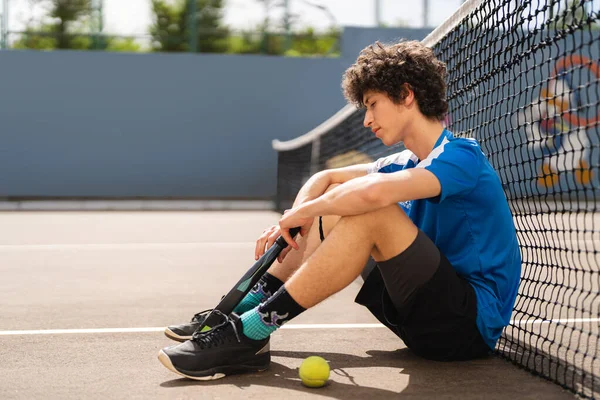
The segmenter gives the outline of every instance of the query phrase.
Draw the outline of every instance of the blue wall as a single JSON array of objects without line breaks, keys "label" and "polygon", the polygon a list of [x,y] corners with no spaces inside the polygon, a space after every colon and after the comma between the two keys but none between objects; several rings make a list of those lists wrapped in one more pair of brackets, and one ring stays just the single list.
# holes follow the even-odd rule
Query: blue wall
[{"label": "blue wall", "polygon": [[386,42],[394,42],[402,39],[411,40],[421,40],[427,36],[431,31],[431,29],[402,29],[380,28],[371,28],[345,27],[341,41],[341,50],[343,57],[347,59],[348,63],[353,63],[361,50],[377,41]]},{"label": "blue wall", "polygon": [[163,54],[128,54],[64,51],[43,52],[31,51],[0,51],[0,197],[115,197],[236,198],[269,199],[276,195],[276,155],[271,146],[271,139],[288,140],[303,134],[325,120],[345,104],[340,88],[342,72],[354,61],[360,49],[373,41],[404,37],[405,30],[378,30],[347,28],[342,41],[344,52],[341,58],[291,58],[243,55]]}]

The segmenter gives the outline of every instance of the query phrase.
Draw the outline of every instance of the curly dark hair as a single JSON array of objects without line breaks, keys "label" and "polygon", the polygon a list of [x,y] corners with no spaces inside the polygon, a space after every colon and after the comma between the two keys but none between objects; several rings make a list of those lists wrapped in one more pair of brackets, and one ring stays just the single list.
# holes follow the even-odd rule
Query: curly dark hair
[{"label": "curly dark hair", "polygon": [[356,62],[345,71],[342,82],[343,94],[349,102],[360,108],[364,108],[363,97],[366,91],[375,91],[387,94],[394,103],[400,104],[407,95],[406,84],[413,90],[420,112],[428,117],[443,120],[448,110],[448,106],[446,98],[446,64],[435,58],[433,51],[417,41],[402,41],[394,44],[383,44],[379,42],[369,46],[362,50]]}]

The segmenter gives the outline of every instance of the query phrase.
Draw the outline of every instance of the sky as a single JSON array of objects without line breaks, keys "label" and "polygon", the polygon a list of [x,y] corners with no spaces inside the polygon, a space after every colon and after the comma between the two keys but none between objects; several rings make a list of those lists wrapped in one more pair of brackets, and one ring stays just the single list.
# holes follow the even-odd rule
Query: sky
[{"label": "sky", "polygon": [[[313,26],[324,30],[335,22],[338,26],[375,26],[375,0],[289,0],[291,14],[297,17],[296,27]],[[104,30],[106,34],[127,35],[145,35],[152,20],[150,0],[104,0]],[[390,26],[396,26],[401,22],[405,25],[416,27],[423,27],[423,0],[380,0],[380,8],[381,22]],[[252,29],[262,22],[265,16],[264,4],[257,0],[226,0],[225,23],[234,29]],[[13,31],[23,29],[27,20],[40,14],[31,8],[32,0],[9,0],[9,29]],[[434,27],[440,24],[460,6],[463,0],[429,0],[429,26]],[[283,8],[274,6],[269,13],[270,20],[281,20]],[[331,15],[318,8],[305,3],[314,3],[324,6],[330,11]],[[271,0],[272,4],[282,4],[284,0]]]}]

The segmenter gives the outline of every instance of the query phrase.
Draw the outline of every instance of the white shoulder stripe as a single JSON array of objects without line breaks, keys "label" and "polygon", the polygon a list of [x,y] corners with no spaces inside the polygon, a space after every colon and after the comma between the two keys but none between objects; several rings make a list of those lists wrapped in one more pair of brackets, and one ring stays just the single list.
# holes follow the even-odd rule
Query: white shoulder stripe
[{"label": "white shoulder stripe", "polygon": [[418,164],[415,166],[418,168],[425,168],[431,165],[432,161],[438,157],[439,155],[443,153],[445,145],[449,142],[448,138],[444,138],[441,144],[437,147],[429,154],[427,158],[423,160]]},{"label": "white shoulder stripe", "polygon": [[404,150],[404,151],[390,155],[386,157],[380,158],[371,164],[369,169],[369,173],[374,173],[389,165],[395,164],[398,165],[405,165],[409,160],[413,160],[416,164],[416,156],[409,150]]}]

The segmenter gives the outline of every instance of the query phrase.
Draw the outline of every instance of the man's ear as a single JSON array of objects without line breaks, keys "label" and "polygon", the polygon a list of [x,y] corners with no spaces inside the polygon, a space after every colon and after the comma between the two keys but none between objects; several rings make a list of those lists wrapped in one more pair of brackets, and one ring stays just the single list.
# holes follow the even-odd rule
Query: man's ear
[{"label": "man's ear", "polygon": [[406,96],[404,99],[404,105],[408,107],[415,103],[415,95],[411,85],[407,83],[403,83],[403,88],[404,92],[405,90]]}]

